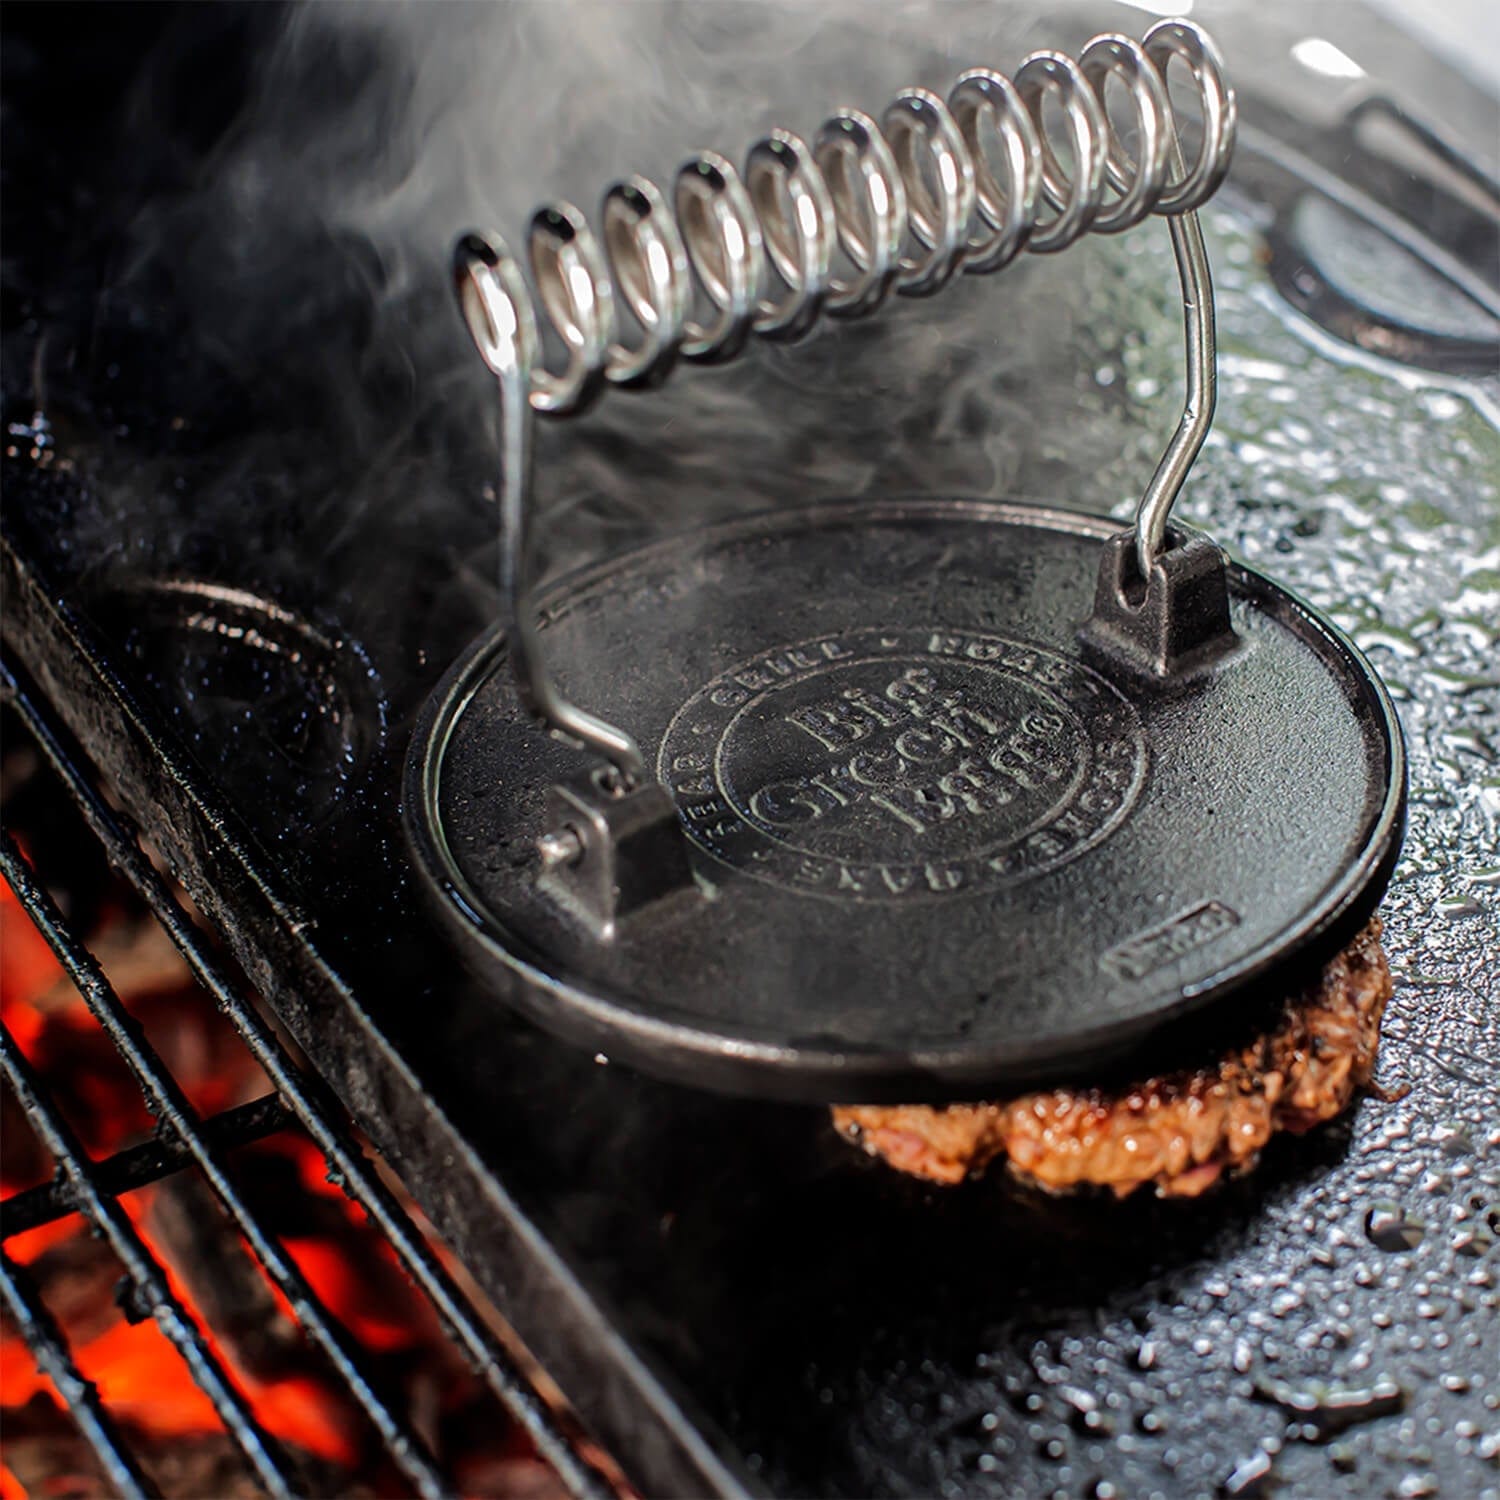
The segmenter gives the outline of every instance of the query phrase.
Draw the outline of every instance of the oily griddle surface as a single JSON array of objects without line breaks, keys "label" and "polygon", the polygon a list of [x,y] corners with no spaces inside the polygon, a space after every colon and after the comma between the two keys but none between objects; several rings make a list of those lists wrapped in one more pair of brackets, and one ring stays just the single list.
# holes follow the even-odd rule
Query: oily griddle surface
[{"label": "oily griddle surface", "polygon": [[[200,897],[219,885],[232,848],[291,911],[237,907],[236,946],[273,951],[286,981],[270,998],[591,1425],[649,1491],[696,1494],[677,1455],[696,1431],[744,1483],[793,1494],[1206,1494],[1265,1463],[1280,1495],[1475,1494],[1495,1485],[1500,1066],[1495,1024],[1499,696],[1495,676],[1500,449],[1486,413],[1463,389],[1351,356],[1288,315],[1261,266],[1253,220],[1226,200],[1209,217],[1223,351],[1216,437],[1196,472],[1183,516],[1334,615],[1366,650],[1395,693],[1411,746],[1411,833],[1383,914],[1394,985],[1377,1080],[1401,1098],[1368,1098],[1330,1127],[1271,1147],[1257,1173],[1197,1202],[1036,1203],[996,1179],[938,1190],[852,1153],[820,1110],[736,1103],[650,1082],[558,1045],[472,991],[419,911],[399,838],[396,767],[418,705],[491,614],[492,516],[475,498],[490,472],[466,409],[442,426],[464,379],[447,380],[437,408],[415,408],[398,359],[374,465],[307,384],[310,351],[349,380],[386,372],[369,317],[334,296],[261,322],[286,345],[259,364],[203,363],[191,307],[125,288],[66,229],[109,230],[99,198],[69,196],[70,176],[102,162],[90,88],[62,89],[45,67],[24,78],[8,35],[14,105],[53,100],[23,180],[6,183],[6,525],[63,596],[95,617],[107,655],[186,750],[193,783],[229,823],[165,819],[144,793],[131,806]],[[901,317],[702,375],[547,439],[541,468],[576,554],[609,555],[645,533],[736,507],[871,491],[971,493],[1106,509],[1150,474],[1182,357],[1165,238],[1145,231],[1012,268],[1003,287],[963,286]],[[234,586],[293,613],[348,650],[279,652],[253,670],[219,654],[228,632],[164,627],[134,589],[182,579]],[[284,247],[315,287],[367,286],[319,226]],[[33,427],[36,370],[48,374],[49,431]],[[121,769],[143,749],[91,730]],[[440,285],[419,326],[440,331],[450,310]],[[313,951],[348,984],[340,993],[314,982]],[[451,323],[452,370],[473,357]],[[64,9],[69,53],[89,40]],[[6,129],[8,169],[26,136]],[[660,1400],[643,1402],[640,1358]]]},{"label": "oily griddle surface", "polygon": [[[1037,1203],[994,1179],[947,1189],[911,1182],[848,1149],[823,1110],[735,1103],[648,1081],[547,1039],[471,989],[425,923],[401,853],[395,756],[425,691],[479,623],[436,610],[413,572],[409,609],[374,608],[365,589],[326,592],[294,570],[275,586],[278,599],[315,598],[320,637],[361,642],[315,702],[355,705],[377,692],[390,728],[353,736],[345,707],[329,716],[337,755],[284,772],[287,736],[182,691],[205,680],[220,632],[171,631],[167,653],[148,613],[50,558],[69,595],[94,610],[110,653],[190,748],[200,782],[253,836],[242,848],[294,907],[298,929],[277,955],[294,967],[313,939],[351,988],[331,997],[298,982],[274,996],[307,1050],[340,1087],[467,1263],[615,1452],[667,1492],[696,1492],[660,1433],[709,1432],[732,1471],[783,1494],[1084,1493],[1099,1480],[1124,1493],[1207,1494],[1245,1466],[1269,1463],[1286,1493],[1327,1496],[1437,1481],[1454,1494],[1484,1490],[1500,1353],[1493,1244],[1500,1189],[1500,1077],[1495,1044],[1495,750],[1500,714],[1491,668],[1497,581],[1479,567],[1499,492],[1493,430],[1460,397],[1328,365],[1230,284],[1224,304],[1254,332],[1260,364],[1225,379],[1220,423],[1252,445],[1288,419],[1264,388],[1273,379],[1359,421],[1332,496],[1291,448],[1271,478],[1291,499],[1264,504],[1264,447],[1241,459],[1231,443],[1209,454],[1196,518],[1350,627],[1397,695],[1413,755],[1407,850],[1383,908],[1394,983],[1378,1082],[1402,1098],[1365,1101],[1325,1130],[1272,1146],[1256,1174],[1194,1203]],[[132,495],[22,468],[7,490],[7,521],[76,525],[83,558],[131,512]],[[535,1234],[648,1365],[667,1403],[645,1441],[638,1374],[621,1375],[593,1314],[554,1299],[538,1270]],[[206,831],[162,820],[148,800],[133,809],[184,870],[217,879],[222,853]],[[236,527],[221,542],[197,532],[217,574],[266,589]],[[292,725],[306,722],[294,680],[279,686]],[[1395,473],[1410,499],[1388,501]]]}]

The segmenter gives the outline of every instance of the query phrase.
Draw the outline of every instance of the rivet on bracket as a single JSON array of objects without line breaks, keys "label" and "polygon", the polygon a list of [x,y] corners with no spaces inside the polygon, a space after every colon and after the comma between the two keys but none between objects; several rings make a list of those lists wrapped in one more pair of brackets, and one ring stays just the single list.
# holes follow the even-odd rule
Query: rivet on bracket
[{"label": "rivet on bracket", "polygon": [[602,766],[549,788],[546,800],[546,832],[537,840],[543,888],[605,940],[614,938],[619,923],[676,891],[695,889],[683,836],[671,794],[660,783],[648,782],[626,791],[610,767]]}]

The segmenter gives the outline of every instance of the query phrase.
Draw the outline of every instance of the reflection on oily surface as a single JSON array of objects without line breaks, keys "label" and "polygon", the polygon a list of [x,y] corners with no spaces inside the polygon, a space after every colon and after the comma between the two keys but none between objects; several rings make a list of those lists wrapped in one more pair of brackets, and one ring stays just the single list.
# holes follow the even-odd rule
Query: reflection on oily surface
[{"label": "reflection on oily surface", "polygon": [[[931,1192],[852,1156],[819,1111],[735,1104],[641,1080],[517,1024],[454,978],[435,934],[416,920],[394,816],[394,779],[362,787],[331,826],[360,829],[362,895],[344,931],[350,972],[416,1077],[560,1246],[579,1276],[767,1484],[786,1493],[1198,1494],[1270,1480],[1291,1494],[1480,1493],[1493,1482],[1497,1300],[1493,1243],[1500,1168],[1493,1016],[1500,814],[1500,535],[1495,383],[1442,378],[1361,355],[1291,312],[1266,273],[1255,203],[1225,201],[1208,216],[1222,339],[1218,421],[1181,515],[1328,613],[1366,650],[1397,698],[1411,750],[1411,833],[1383,913],[1394,980],[1380,1079],[1405,1097],[1365,1100],[1346,1121],[1269,1153],[1258,1176],[1188,1205],[1031,1202],[991,1181]],[[205,274],[254,266],[319,295],[287,300],[235,387],[248,436],[191,409],[213,392],[164,355],[173,324],[108,298],[78,367],[108,396],[99,447],[74,443],[65,459],[112,482],[40,509],[68,571],[217,578],[319,605],[377,664],[400,726],[491,613],[490,459],[473,416],[488,390],[442,378],[473,360],[442,287],[406,302],[358,232],[297,221],[268,261],[193,261]],[[691,372],[667,390],[543,434],[540,473],[555,562],[612,556],[631,542],[742,508],[899,491],[1001,495],[1105,511],[1139,493],[1171,416],[1181,357],[1165,237],[1145,231],[1028,263],[860,328],[826,329],[807,347],[757,350],[731,372]],[[725,68],[810,97],[825,52],[789,49],[749,10],[713,7],[714,25],[743,29],[747,50],[724,47]],[[300,817],[298,791],[224,776],[234,811],[271,839]],[[199,440],[133,465],[142,384]],[[450,1222],[474,1219],[474,1200],[452,1166],[424,1173],[416,1150],[403,1163]],[[607,178],[591,116],[573,141],[585,197]],[[513,227],[539,195],[572,185],[550,171],[495,218]],[[1057,39],[1050,25],[994,47],[997,63]],[[500,1235],[491,1221],[468,1236],[472,1262],[484,1272]],[[315,1042],[329,1052],[360,1047],[356,1028],[329,1026]],[[343,850],[312,840],[314,876],[338,869]],[[286,414],[299,409],[319,435],[298,445]],[[60,335],[40,363],[56,376],[71,347]],[[676,152],[695,136],[674,119],[663,148]],[[903,75],[853,92],[876,103]],[[241,327],[258,316],[249,302],[223,309]],[[247,179],[302,205],[273,175]],[[727,120],[710,141],[749,139]],[[7,211],[8,253],[25,220]],[[647,164],[637,137],[620,165]],[[19,466],[33,445],[12,431]]]},{"label": "reflection on oily surface", "polygon": [[[1031,1205],[981,1182],[942,1199],[851,1158],[819,1112],[731,1105],[641,1081],[536,1036],[444,978],[432,1004],[431,933],[414,931],[399,876],[361,919],[406,934],[407,984],[383,986],[382,1018],[425,1083],[648,1346],[777,1489],[854,1493],[1086,1489],[1099,1478],[1125,1493],[1209,1492],[1275,1444],[1274,1471],[1294,1493],[1441,1479],[1458,1493],[1483,1487],[1496,1301],[1489,1220],[1500,1185],[1500,1140],[1482,1118],[1498,1084],[1487,1007],[1493,994],[1500,712],[1493,662],[1500,605],[1500,454],[1484,391],[1354,359],[1288,314],[1256,263],[1254,233],[1228,212],[1212,216],[1224,343],[1219,423],[1185,503],[1188,518],[1335,617],[1368,653],[1397,698],[1411,748],[1413,797],[1406,853],[1383,911],[1396,991],[1387,1017],[1382,1082],[1412,1090],[1396,1102],[1364,1101],[1350,1121],[1271,1154],[1256,1178],[1192,1205]],[[1157,443],[1148,426],[1177,363],[1162,250],[1139,238],[1078,251],[1080,314],[1068,361],[1089,373],[1068,409],[1079,425],[1026,421],[1014,473],[1069,475],[1070,499],[1130,494]],[[391,643],[391,607],[349,603],[371,626],[383,674],[409,706],[467,637],[428,625],[426,669]],[[1293,1412],[1323,1400],[1367,1414],[1328,1444],[1286,1438],[1314,1422]],[[928,451],[940,467],[968,461],[972,446],[930,446],[932,407],[900,443],[910,474]],[[235,810],[262,827],[285,826],[286,806],[236,791]],[[361,809],[383,850],[396,836],[389,803]],[[1096,470],[1071,468],[1070,439],[1095,460],[1111,427],[1118,442]],[[999,453],[1007,437],[978,402],[966,414]],[[789,461],[774,422],[759,429],[771,471]],[[732,446],[701,456],[714,473],[738,473]],[[856,425],[835,446],[892,436]],[[584,536],[599,498],[571,513]],[[368,971],[401,945],[383,939]],[[378,510],[366,540],[382,545]]]},{"label": "reflection on oily surface", "polygon": [[380,680],[359,643],[328,632],[299,615],[249,591],[205,583],[175,580],[130,590],[103,601],[101,613],[115,616],[122,646],[153,690],[166,700],[176,725],[214,773],[247,793],[258,784],[291,789],[295,822],[288,834],[329,819],[346,784],[366,772],[385,735],[386,704]]}]

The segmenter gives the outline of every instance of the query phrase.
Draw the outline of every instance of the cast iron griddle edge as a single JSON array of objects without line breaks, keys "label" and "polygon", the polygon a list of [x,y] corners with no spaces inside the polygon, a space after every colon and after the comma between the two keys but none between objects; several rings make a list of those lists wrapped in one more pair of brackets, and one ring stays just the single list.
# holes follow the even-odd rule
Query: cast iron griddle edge
[{"label": "cast iron griddle edge", "polygon": [[[1390,774],[1361,850],[1329,894],[1292,929],[1244,956],[1209,984],[1193,984],[1151,1021],[1121,1036],[1121,1027],[1104,1025],[1056,1060],[1041,1046],[996,1076],[986,1054],[846,1052],[717,1032],[710,1023],[654,1014],[648,1005],[610,993],[509,930],[470,888],[446,837],[439,805],[439,781],[447,747],[468,704],[505,666],[505,636],[492,629],[462,654],[428,698],[412,736],[405,766],[402,821],[428,904],[476,977],[538,1024],[578,1046],[666,1079],[730,1094],[805,1102],[896,1103],[976,1099],[1058,1082],[1098,1083],[1195,1063],[1228,1043],[1247,1039],[1273,1004],[1305,982],[1364,927],[1386,891],[1401,849],[1406,814],[1407,766],[1399,721],[1383,684],[1357,647],[1327,619],[1283,586],[1240,564],[1229,564],[1230,589],[1302,642],[1321,639],[1340,656],[1351,711],[1372,743],[1380,742]],[[753,514],[700,530],[687,539],[708,548],[718,539],[747,539],[790,525],[839,524],[851,515],[897,522],[914,517],[990,519],[1101,539],[1118,531],[1120,523],[1105,517],[967,498],[886,497],[797,506],[790,524],[785,510]],[[670,538],[570,573],[549,586],[536,603],[541,619],[609,584],[612,576],[646,569],[659,554],[670,562],[685,538]]]},{"label": "cast iron griddle edge", "polygon": [[[475,1152],[313,941],[313,927],[275,890],[271,863],[231,812],[218,802],[173,733],[116,671],[95,631],[19,553],[9,536],[0,536],[3,644],[82,747],[264,997],[385,1156],[402,1172],[408,1136],[419,1136],[442,1172],[403,1171],[403,1181],[607,1450],[633,1459],[631,1478],[648,1492],[736,1497],[768,1493],[733,1457],[734,1449],[677,1384],[616,1331],[620,1324]],[[483,1254],[470,1240],[483,1236]]]}]

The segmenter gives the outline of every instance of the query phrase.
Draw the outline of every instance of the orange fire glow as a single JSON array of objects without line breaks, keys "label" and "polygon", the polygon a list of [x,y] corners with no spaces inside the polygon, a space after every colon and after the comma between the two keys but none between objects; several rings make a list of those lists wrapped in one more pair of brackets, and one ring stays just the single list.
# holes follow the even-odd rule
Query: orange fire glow
[{"label": "orange fire glow", "polygon": [[[151,1319],[133,1324],[121,1316],[95,1337],[74,1345],[72,1355],[80,1373],[96,1385],[102,1402],[118,1419],[160,1439],[221,1431],[221,1424],[209,1399],[164,1334]],[[359,1460],[358,1431],[343,1403],[325,1383],[305,1373],[262,1382],[237,1367],[232,1354],[210,1337],[208,1341],[268,1432],[321,1458],[352,1467]],[[39,1393],[55,1400],[52,1386],[21,1339],[0,1338],[0,1400],[6,1408],[23,1405]],[[314,1256],[312,1266],[302,1266],[315,1293],[337,1314],[339,1303],[356,1300],[344,1288],[352,1279],[347,1266],[332,1258],[319,1265]],[[31,1263],[48,1247],[83,1231],[82,1220],[73,1216],[14,1239],[8,1248],[20,1263]],[[120,1200],[150,1247],[146,1220],[154,1190],[147,1188]],[[169,1288],[202,1328],[204,1320],[194,1313],[191,1295],[164,1262]]]},{"label": "orange fire glow", "polygon": [[8,885],[0,880],[0,1013],[22,1050],[28,1052],[42,1026],[42,1014],[27,1002],[62,979],[61,966],[42,935],[31,922]]},{"label": "orange fire glow", "polygon": [[[461,1396],[454,1379],[468,1379],[445,1354],[434,1314],[404,1279],[390,1247],[327,1177],[326,1161],[307,1137],[289,1131],[236,1152],[236,1175],[246,1179],[262,1164],[288,1171],[305,1187],[312,1206],[282,1239],[284,1246],[330,1314],[376,1359],[405,1354],[437,1375],[436,1390],[444,1406]],[[9,889],[0,881],[0,1014],[25,1055],[54,1091],[59,1106],[96,1158],[143,1138],[154,1127],[132,1079]],[[223,1431],[212,1405],[153,1318],[132,1324],[105,1296],[88,1329],[69,1339],[75,1364],[96,1386],[106,1408],[127,1428],[159,1440]],[[267,1379],[241,1366],[231,1345],[216,1341],[164,1248],[154,1243],[150,1209],[160,1187],[134,1190],[119,1201],[167,1275],[168,1285],[201,1329],[264,1427],[291,1446],[353,1471],[368,1448],[365,1420],[313,1353]],[[176,1048],[168,1064],[200,1109],[220,1108],[263,1092],[265,1079],[219,1012],[188,986],[186,967],[162,983],[160,955],[153,955],[153,984],[134,995],[115,977],[125,1004],[146,1027]],[[0,1339],[0,1404],[10,1413],[33,1401],[59,1401],[22,1339],[8,1331]],[[84,1232],[82,1218],[71,1215],[8,1240],[7,1253],[36,1271],[47,1299],[44,1258]],[[51,1167],[24,1127],[8,1130],[0,1181],[8,1195],[47,1180]],[[0,1469],[0,1500],[22,1493],[13,1476]],[[294,1327],[287,1304],[265,1280],[270,1301]],[[248,1250],[226,1229],[230,1251],[248,1256]]]}]

